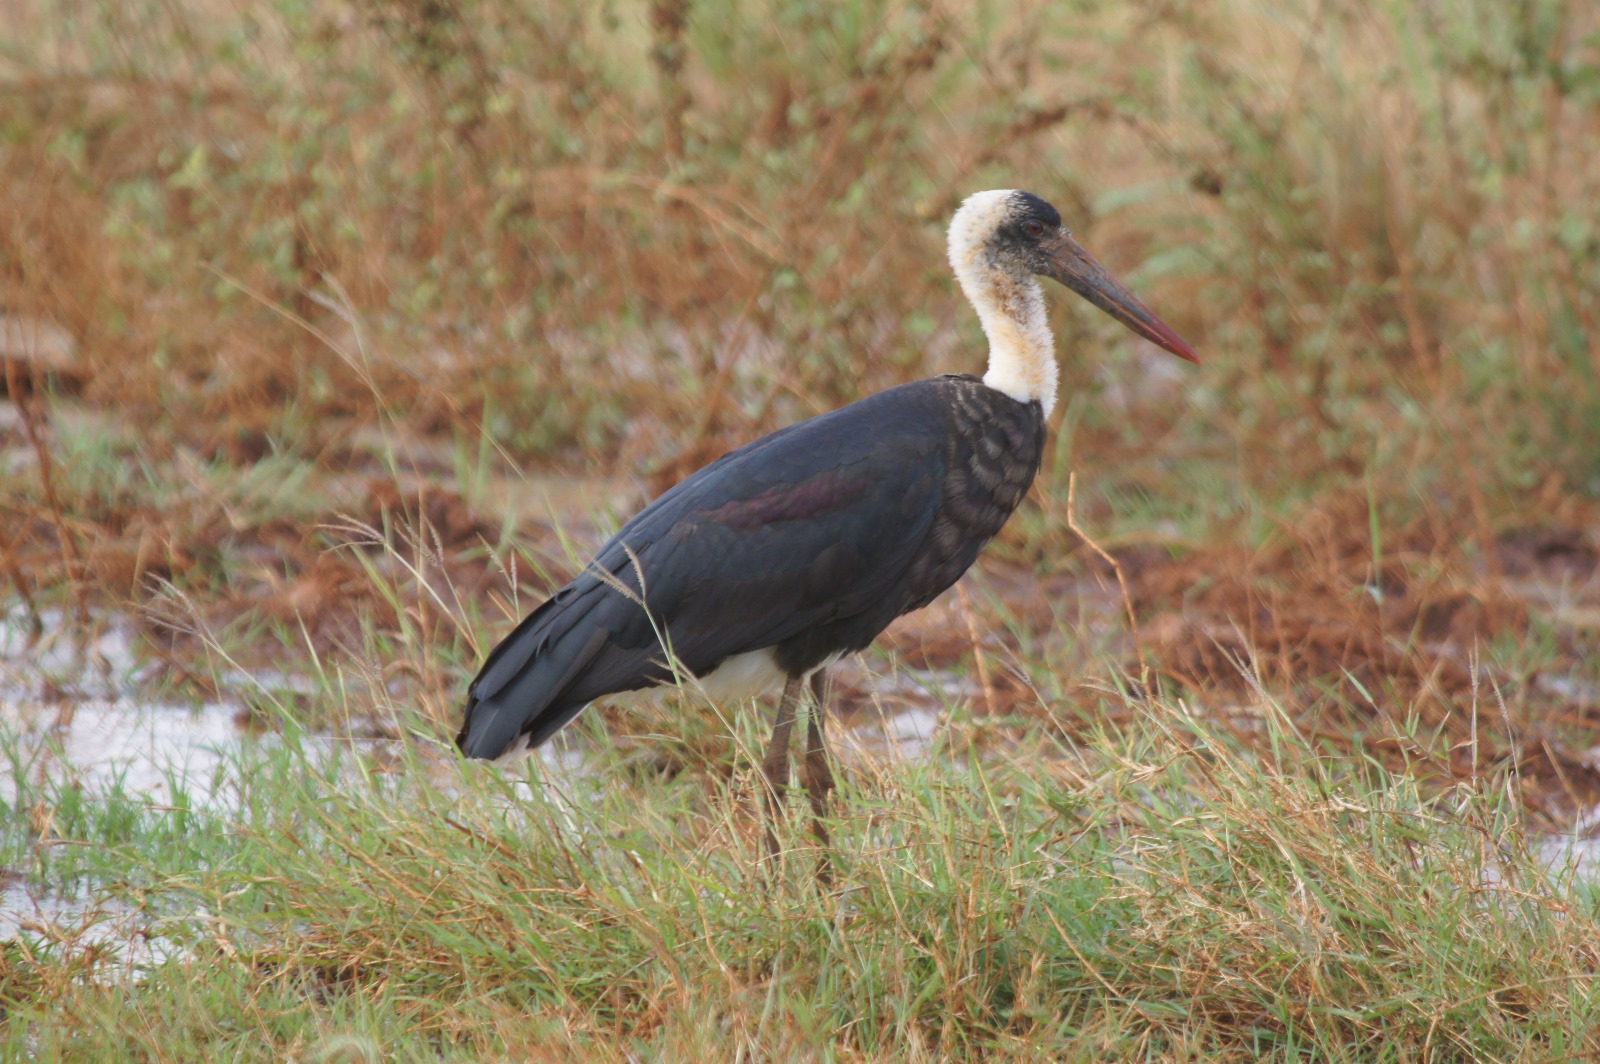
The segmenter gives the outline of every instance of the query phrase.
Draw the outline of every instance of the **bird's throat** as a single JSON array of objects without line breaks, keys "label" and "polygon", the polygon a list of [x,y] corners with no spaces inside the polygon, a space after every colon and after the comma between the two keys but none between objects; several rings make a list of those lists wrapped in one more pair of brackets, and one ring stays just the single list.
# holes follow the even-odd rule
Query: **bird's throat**
[{"label": "bird's throat", "polygon": [[1056,399],[1058,372],[1043,296],[1038,283],[1031,278],[1020,280],[998,273],[985,277],[961,278],[962,287],[975,307],[990,344],[989,365],[983,383],[1021,402],[1038,401],[1048,417]]}]

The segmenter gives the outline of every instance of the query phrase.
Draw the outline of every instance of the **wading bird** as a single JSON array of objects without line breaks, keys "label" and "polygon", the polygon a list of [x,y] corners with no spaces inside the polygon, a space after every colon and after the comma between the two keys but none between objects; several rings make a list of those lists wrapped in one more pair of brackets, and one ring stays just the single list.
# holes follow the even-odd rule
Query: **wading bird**
[{"label": "wading bird", "polygon": [[899,386],[768,435],[727,454],[665,492],[619,530],[582,573],[529,615],[492,651],[472,685],[457,745],[468,758],[493,758],[543,744],[594,699],[674,683],[668,655],[718,702],[746,698],[783,683],[775,724],[763,763],[767,800],[767,852],[779,850],[773,826],[789,779],[789,738],[807,679],[814,695],[802,772],[818,841],[828,843],[821,819],[833,781],[824,739],[823,670],[843,656],[864,649],[898,616],[925,606],[958,580],[1022,501],[1041,464],[1046,420],[1056,399],[1057,368],[1038,275],[1055,279],[1148,340],[1183,359],[1199,362],[1191,348],[1073,240],[1055,208],[1027,191],[1003,190],[972,194],[955,213],[948,235],[949,261],[990,342],[986,376],[949,375]]}]

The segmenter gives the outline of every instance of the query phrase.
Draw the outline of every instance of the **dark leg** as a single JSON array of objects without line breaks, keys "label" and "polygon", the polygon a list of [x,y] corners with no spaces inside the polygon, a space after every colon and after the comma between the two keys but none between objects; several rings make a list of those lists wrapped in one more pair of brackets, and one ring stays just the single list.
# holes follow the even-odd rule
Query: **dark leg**
[{"label": "dark leg", "polygon": [[766,806],[768,818],[766,837],[768,858],[776,858],[779,853],[779,842],[776,830],[789,780],[789,739],[795,720],[801,678],[793,677],[786,681],[780,700],[771,739],[763,763],[763,768],[766,786]]},{"label": "dark leg", "polygon": [[827,710],[826,683],[824,670],[819,670],[812,674],[811,683],[813,703],[808,716],[808,742],[803,773],[805,785],[812,809],[812,832],[824,850],[818,866],[818,878],[825,883],[831,878],[830,852],[830,838],[822,818],[826,812],[829,797],[835,786],[825,740],[825,718]]}]

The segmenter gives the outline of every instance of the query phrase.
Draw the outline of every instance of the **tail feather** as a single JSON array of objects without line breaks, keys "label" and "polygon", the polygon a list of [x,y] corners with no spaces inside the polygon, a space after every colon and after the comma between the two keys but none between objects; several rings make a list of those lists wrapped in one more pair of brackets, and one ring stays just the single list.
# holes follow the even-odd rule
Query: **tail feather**
[{"label": "tail feather", "polygon": [[580,711],[586,702],[562,698],[565,691],[608,642],[611,633],[589,616],[590,610],[560,609],[553,599],[532,614],[494,651],[470,689],[464,722],[455,742],[467,758],[495,759],[507,753],[521,734],[529,733],[529,747],[538,746]]}]

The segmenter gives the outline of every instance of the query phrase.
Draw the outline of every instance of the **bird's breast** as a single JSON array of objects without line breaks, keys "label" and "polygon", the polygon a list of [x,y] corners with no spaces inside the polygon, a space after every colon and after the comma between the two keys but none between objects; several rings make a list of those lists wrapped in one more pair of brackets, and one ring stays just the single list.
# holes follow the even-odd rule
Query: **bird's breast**
[{"label": "bird's breast", "polygon": [[927,539],[912,562],[908,575],[906,609],[921,608],[954,583],[1022,502],[1042,462],[1044,432],[1043,413],[1039,402],[1020,402],[972,377],[944,377],[947,419],[938,510]]},{"label": "bird's breast", "polygon": [[948,438],[944,490],[945,518],[962,533],[986,540],[996,534],[1025,497],[1042,462],[1044,431],[1042,409],[1037,402],[1022,403],[977,381],[952,389],[951,410],[952,431]]}]

